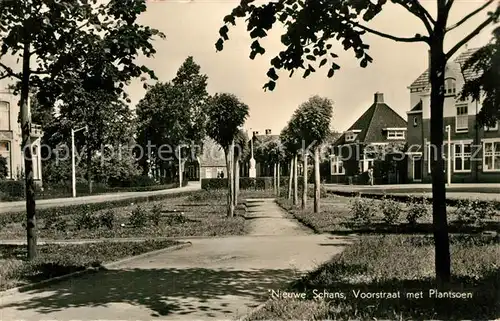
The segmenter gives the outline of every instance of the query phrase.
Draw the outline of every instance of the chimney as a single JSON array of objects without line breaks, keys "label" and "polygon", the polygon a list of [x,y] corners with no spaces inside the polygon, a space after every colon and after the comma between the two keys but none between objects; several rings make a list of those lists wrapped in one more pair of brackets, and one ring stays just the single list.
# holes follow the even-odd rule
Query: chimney
[{"label": "chimney", "polygon": [[384,103],[384,98],[383,93],[377,92],[374,95],[374,103]]},{"label": "chimney", "polygon": [[259,135],[259,132],[257,131],[253,131],[253,136],[255,136]]},{"label": "chimney", "polygon": [[271,129],[266,129],[265,133],[267,134],[265,135],[271,135]]}]

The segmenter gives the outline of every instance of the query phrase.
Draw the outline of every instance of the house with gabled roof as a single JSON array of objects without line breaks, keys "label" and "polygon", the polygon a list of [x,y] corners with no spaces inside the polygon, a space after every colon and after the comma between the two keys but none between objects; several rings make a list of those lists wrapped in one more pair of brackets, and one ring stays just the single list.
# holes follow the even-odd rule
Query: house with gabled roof
[{"label": "house with gabled roof", "polygon": [[[492,127],[481,127],[477,126],[476,116],[481,109],[481,101],[461,100],[459,95],[465,82],[473,79],[479,75],[471,69],[467,70],[463,69],[465,63],[478,49],[474,48],[465,50],[447,64],[445,72],[444,129],[444,136],[443,157],[445,161],[445,172],[450,168],[451,182],[463,183],[470,182],[500,182],[500,135],[498,123]],[[430,89],[429,72],[427,68],[409,87],[411,107],[407,113],[408,175],[409,181],[418,182],[431,182],[431,176],[430,109]],[[445,128],[450,128],[450,139],[448,145],[448,133]]]},{"label": "house with gabled roof", "polygon": [[[336,183],[345,183],[349,181],[348,177],[354,177],[366,172],[370,167],[374,167],[376,161],[381,160],[381,156],[393,154],[404,149],[406,136],[407,126],[406,120],[385,103],[383,93],[378,92],[374,94],[374,100],[372,104],[358,119],[354,124],[339,137],[333,145],[330,166],[331,182]],[[406,171],[403,176],[396,167],[390,176],[396,176],[394,183],[399,182],[406,176]],[[382,183],[391,181],[390,177],[379,177],[375,176],[376,183]],[[357,183],[367,183],[361,180]]]}]

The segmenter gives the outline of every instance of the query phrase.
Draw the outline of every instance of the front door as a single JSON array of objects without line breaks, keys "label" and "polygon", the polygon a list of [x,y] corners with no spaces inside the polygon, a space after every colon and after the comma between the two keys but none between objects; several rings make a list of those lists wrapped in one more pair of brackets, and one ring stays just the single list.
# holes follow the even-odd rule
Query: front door
[{"label": "front door", "polygon": [[422,159],[419,157],[413,159],[413,180],[416,181],[421,181],[422,179]]}]

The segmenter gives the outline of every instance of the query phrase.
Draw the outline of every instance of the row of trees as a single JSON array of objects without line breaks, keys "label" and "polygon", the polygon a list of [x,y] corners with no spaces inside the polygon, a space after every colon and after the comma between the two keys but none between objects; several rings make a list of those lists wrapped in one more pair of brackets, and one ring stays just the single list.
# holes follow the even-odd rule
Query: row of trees
[{"label": "row of trees", "polygon": [[[431,160],[434,240],[435,244],[435,266],[437,285],[444,288],[449,284],[451,276],[450,250],[446,204],[444,165],[442,158],[444,133],[443,118],[445,69],[447,62],[456,52],[488,26],[498,21],[500,14],[500,2],[493,0],[484,1],[476,10],[466,14],[458,21],[450,23],[449,14],[455,5],[455,0],[435,0],[435,15],[431,14],[419,1],[409,0],[366,0],[326,1],[280,0],[258,5],[249,0],[241,2],[224,20],[225,25],[219,29],[220,37],[214,46],[221,51],[228,38],[229,25],[236,25],[236,18],[246,18],[247,28],[254,40],[251,46],[250,59],[266,52],[259,42],[260,38],[265,38],[276,23],[281,23],[285,29],[280,39],[285,48],[278,55],[271,59],[271,67],[267,74],[270,79],[263,89],[273,90],[279,77],[275,71],[282,69],[289,71],[291,77],[296,70],[304,70],[303,77],[307,77],[318,68],[329,64],[328,77],[332,77],[340,67],[335,60],[339,56],[333,52],[333,41],[339,42],[345,51],[351,51],[360,62],[361,67],[367,67],[374,59],[367,53],[370,47],[364,35],[369,34],[404,43],[423,43],[428,45],[430,50],[429,80],[431,85],[431,116],[430,125],[432,150]],[[477,66],[477,70],[486,71],[479,80],[466,87],[463,96],[470,96],[475,100],[480,100],[482,91],[486,92],[484,119],[489,123],[497,119],[499,114],[498,42],[500,30],[496,28],[495,35],[496,41],[476,55],[469,66]],[[383,11],[390,3],[406,10],[408,15],[421,21],[424,32],[415,29],[414,36],[404,37],[389,34],[369,27],[369,23]],[[482,21],[468,31],[464,30],[462,39],[445,49],[445,41],[450,32],[464,26],[474,17],[488,9],[492,10],[483,17]]]}]

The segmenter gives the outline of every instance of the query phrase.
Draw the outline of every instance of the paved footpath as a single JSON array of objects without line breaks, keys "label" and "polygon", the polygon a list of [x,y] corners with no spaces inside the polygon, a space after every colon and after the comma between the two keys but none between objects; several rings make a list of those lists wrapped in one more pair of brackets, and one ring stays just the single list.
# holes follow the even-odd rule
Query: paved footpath
[{"label": "paved footpath", "polygon": [[[85,204],[97,203],[142,197],[171,194],[190,191],[201,190],[201,185],[197,182],[189,182],[189,185],[179,188],[175,188],[155,191],[135,192],[126,192],[102,194],[72,198],[45,199],[36,201],[36,208],[45,208]],[[17,201],[15,202],[0,202],[0,213],[19,211],[24,211],[26,207],[26,201]]]},{"label": "paved footpath", "polygon": [[219,238],[193,238],[191,247],[146,258],[130,261],[112,269],[64,281],[45,288],[22,293],[0,296],[0,320],[22,320],[26,321],[55,320],[61,321],[78,320],[228,320],[240,317],[267,300],[271,289],[284,289],[285,285],[339,253],[353,241],[347,238],[337,238],[327,235],[317,235],[302,227],[271,200],[261,200],[248,203],[247,219],[251,220],[249,235]]}]

